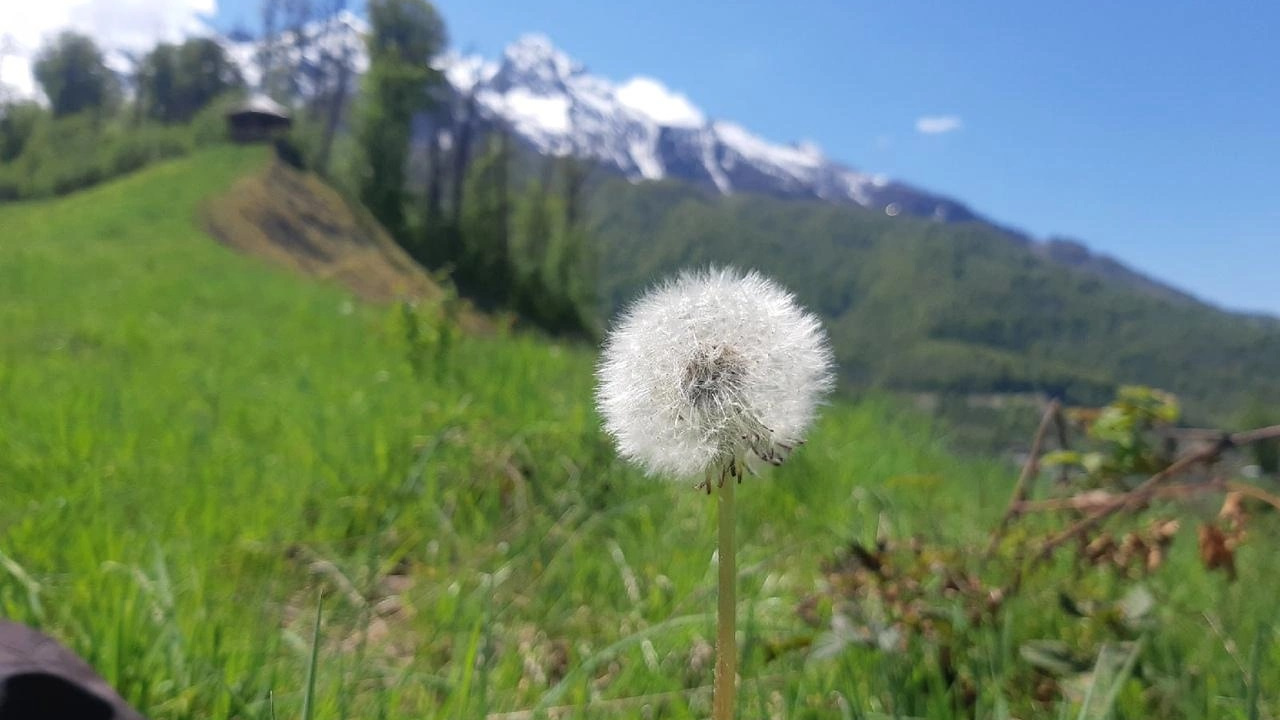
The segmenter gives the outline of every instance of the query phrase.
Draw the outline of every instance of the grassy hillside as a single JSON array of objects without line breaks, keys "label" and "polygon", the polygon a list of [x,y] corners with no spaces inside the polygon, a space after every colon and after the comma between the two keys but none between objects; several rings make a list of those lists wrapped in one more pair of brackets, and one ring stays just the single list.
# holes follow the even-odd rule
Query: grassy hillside
[{"label": "grassy hillside", "polygon": [[[318,604],[323,593],[314,718],[521,718],[509,711],[593,702],[593,707],[555,716],[692,718],[706,716],[713,616],[712,501],[683,485],[649,480],[616,462],[590,406],[592,348],[558,345],[525,335],[460,336],[441,324],[438,306],[426,302],[413,310],[364,304],[346,291],[236,253],[199,231],[200,207],[268,160],[256,150],[218,148],[56,201],[0,206],[0,615],[44,627],[88,658],[134,704],[152,719],[300,717]],[[1075,717],[1071,694],[1033,698],[1039,678],[1018,652],[1026,640],[1057,637],[1090,654],[1096,640],[1079,620],[1056,611],[1058,586],[1114,586],[1097,571],[1057,566],[1062,583],[1038,584],[1007,605],[1006,620],[943,671],[930,647],[916,643],[883,651],[858,642],[810,655],[821,634],[804,616],[829,620],[829,607],[802,608],[826,584],[820,566],[853,539],[868,544],[879,534],[945,542],[978,541],[1010,487],[1007,469],[946,456],[928,425],[879,401],[829,407],[809,443],[787,466],[748,483],[739,494],[743,717],[959,717],[947,673],[954,669],[975,686],[980,717]],[[1255,590],[1272,581],[1263,537],[1239,552],[1241,582],[1229,586],[1197,570],[1194,544],[1177,544],[1167,567],[1149,581],[1162,629],[1143,638],[1142,682],[1120,683],[1115,717],[1245,718],[1250,676],[1238,659],[1273,612]],[[1280,684],[1280,659],[1272,645],[1263,653],[1253,686]]]},{"label": "grassy hillside", "polygon": [[676,184],[606,182],[591,201],[605,264],[606,305],[614,309],[653,276],[682,265],[713,262],[766,266],[829,320],[844,376],[858,384],[913,390],[971,393],[1045,392],[1087,402],[1105,401],[1119,384],[1136,382],[1164,387],[1181,394],[1195,416],[1231,413],[1251,398],[1280,404],[1280,321],[1228,314],[1167,291],[1069,267],[986,225],[934,223],[850,207],[749,196],[710,197]]}]

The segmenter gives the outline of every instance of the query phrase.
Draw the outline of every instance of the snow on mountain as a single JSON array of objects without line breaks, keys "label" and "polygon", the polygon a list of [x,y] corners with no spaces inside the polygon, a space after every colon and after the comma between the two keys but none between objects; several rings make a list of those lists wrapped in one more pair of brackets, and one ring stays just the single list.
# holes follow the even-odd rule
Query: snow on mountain
[{"label": "snow on mountain", "polygon": [[451,86],[460,93],[468,93],[480,83],[488,81],[498,70],[498,64],[477,56],[460,56],[452,52],[445,55],[441,61],[441,68]]},{"label": "snow on mountain", "polygon": [[636,77],[616,88],[615,93],[616,98],[625,108],[644,115],[657,124],[670,127],[699,127],[705,124],[705,115],[684,96],[669,90],[657,80],[646,77]]},{"label": "snow on mountain", "polygon": [[[291,77],[295,92],[310,94],[314,89],[312,85],[324,70],[327,63],[337,59],[350,59],[353,70],[359,75],[367,70],[368,61],[364,38],[369,26],[364,19],[349,11],[342,11],[328,18],[311,22],[296,31],[290,30],[282,32],[274,46],[279,54],[273,61],[277,67],[295,68],[299,71]],[[260,87],[262,83],[263,52],[268,47],[259,40],[250,39],[234,40],[224,37],[218,39],[230,58],[239,66],[247,84],[251,87]]]},{"label": "snow on mountain", "polygon": [[573,155],[595,159],[633,179],[681,179],[717,189],[720,193],[751,192],[853,203],[894,214],[903,213],[945,220],[969,220],[975,215],[959,203],[874,176],[830,160],[813,144],[786,145],[771,142],[730,121],[711,119],[688,98],[650,77],[635,77],[620,84],[592,74],[542,35],[525,35],[507,48],[499,62],[454,54],[445,55],[438,64],[457,93],[474,98],[483,118],[503,125],[542,154]]}]

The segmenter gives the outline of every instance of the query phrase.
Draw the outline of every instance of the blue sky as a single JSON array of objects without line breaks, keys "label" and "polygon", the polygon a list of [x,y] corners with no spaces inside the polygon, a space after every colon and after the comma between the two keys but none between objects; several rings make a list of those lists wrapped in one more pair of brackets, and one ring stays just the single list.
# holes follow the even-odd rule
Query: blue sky
[{"label": "blue sky", "polygon": [[[1280,314],[1280,52],[1277,48],[1280,3],[1129,2],[1125,3],[932,2],[835,0],[804,3],[544,0],[530,3],[440,0],[454,48],[493,57],[523,32],[539,31],[594,72],[618,80],[648,74],[688,97],[710,117],[732,119],[772,141],[812,140],[834,159],[957,197],[994,219],[1038,235],[1065,234],[1222,306]],[[253,22],[257,0],[220,0],[219,23]],[[919,118],[958,117],[960,126],[948,132],[919,133]]]}]

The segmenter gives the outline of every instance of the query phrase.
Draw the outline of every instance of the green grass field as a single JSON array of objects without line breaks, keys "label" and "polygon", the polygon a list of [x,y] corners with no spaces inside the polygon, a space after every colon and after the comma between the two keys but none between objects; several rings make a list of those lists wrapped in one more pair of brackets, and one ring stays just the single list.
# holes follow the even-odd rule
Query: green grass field
[{"label": "green grass field", "polygon": [[[708,714],[714,613],[714,503],[690,486],[649,480],[616,460],[591,406],[593,350],[502,331],[457,337],[424,372],[414,373],[399,308],[364,305],[345,292],[236,254],[203,235],[196,220],[199,204],[268,161],[261,151],[218,148],[55,201],[0,206],[0,614],[50,631],[88,659],[135,706],[151,718],[697,718]],[[1064,560],[1028,585],[952,664],[975,691],[967,710],[926,642],[887,652],[854,643],[834,650],[796,609],[825,583],[820,566],[854,539],[870,544],[878,532],[955,544],[979,543],[1003,507],[1014,473],[1007,466],[950,457],[939,431],[886,400],[829,406],[809,442],[785,467],[748,481],[740,493],[741,718],[967,717],[1264,718],[1279,715],[1280,659],[1269,628],[1275,613],[1274,533],[1260,525],[1237,558],[1242,577],[1232,584],[1199,568],[1193,536],[1180,538],[1167,565],[1145,582],[1157,604],[1132,666],[1105,672],[1117,652],[1099,649],[1096,627],[1059,610],[1059,590],[1085,587],[1119,596],[1124,584]],[[1078,690],[1035,700],[1037,677],[1019,648],[1036,639],[1059,639],[1087,655]]]}]

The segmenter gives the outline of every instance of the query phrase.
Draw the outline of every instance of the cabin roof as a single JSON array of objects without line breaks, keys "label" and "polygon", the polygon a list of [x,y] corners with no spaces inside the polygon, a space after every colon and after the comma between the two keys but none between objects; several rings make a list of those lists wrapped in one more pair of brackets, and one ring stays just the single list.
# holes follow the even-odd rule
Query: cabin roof
[{"label": "cabin roof", "polygon": [[266,95],[261,93],[252,95],[242,103],[233,107],[228,113],[229,116],[234,116],[250,114],[265,115],[288,120],[290,117],[287,109]]}]

